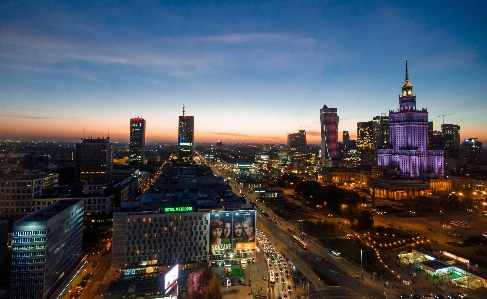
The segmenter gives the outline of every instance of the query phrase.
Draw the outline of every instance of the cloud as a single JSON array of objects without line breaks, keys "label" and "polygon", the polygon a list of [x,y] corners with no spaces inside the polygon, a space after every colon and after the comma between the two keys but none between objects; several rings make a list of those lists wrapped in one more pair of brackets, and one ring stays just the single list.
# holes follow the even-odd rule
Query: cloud
[{"label": "cloud", "polygon": [[13,118],[31,119],[38,120],[48,120],[65,119],[69,119],[73,121],[79,121],[80,119],[81,118],[73,117],[50,117],[40,116],[26,115],[6,114],[0,114],[0,117]]},{"label": "cloud", "polygon": [[258,136],[245,134],[228,132],[204,132],[204,133],[213,135],[226,136],[245,138],[251,138],[255,140],[275,140],[279,141],[283,139],[283,137],[269,136]]},{"label": "cloud", "polygon": [[321,132],[319,131],[312,131],[306,130],[306,134],[310,136],[321,136]]},{"label": "cloud", "polygon": [[284,33],[235,33],[233,34],[227,34],[211,36],[202,37],[195,39],[196,41],[213,42],[229,43],[230,44],[238,43],[261,42],[284,42],[288,43],[304,45],[308,45],[316,43],[316,40],[313,38],[302,38],[297,36]]}]

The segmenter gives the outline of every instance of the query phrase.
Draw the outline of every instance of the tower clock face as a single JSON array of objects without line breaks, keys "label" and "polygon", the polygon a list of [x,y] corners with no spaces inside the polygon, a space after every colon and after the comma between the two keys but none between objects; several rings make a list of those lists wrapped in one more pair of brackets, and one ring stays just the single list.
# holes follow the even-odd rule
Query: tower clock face
[{"label": "tower clock face", "polygon": [[411,95],[411,90],[409,90],[407,91],[408,95]]},{"label": "tower clock face", "polygon": [[404,89],[403,94],[404,95],[406,95],[406,91]]}]

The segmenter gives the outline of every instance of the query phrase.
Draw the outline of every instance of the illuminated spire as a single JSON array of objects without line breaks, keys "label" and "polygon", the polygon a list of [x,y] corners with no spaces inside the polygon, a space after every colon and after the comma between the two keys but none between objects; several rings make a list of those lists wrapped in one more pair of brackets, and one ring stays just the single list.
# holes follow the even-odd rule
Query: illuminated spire
[{"label": "illuminated spire", "polygon": [[183,111],[183,116],[185,116],[185,106],[183,103],[183,110],[182,113]]},{"label": "illuminated spire", "polygon": [[405,88],[409,88],[411,87],[412,89],[412,86],[410,82],[409,83],[408,71],[407,58],[406,61],[406,66],[405,79],[405,83],[403,87],[403,89]]},{"label": "illuminated spire", "polygon": [[408,78],[408,71],[407,58],[406,60],[406,73],[405,80],[408,81],[409,81]]}]

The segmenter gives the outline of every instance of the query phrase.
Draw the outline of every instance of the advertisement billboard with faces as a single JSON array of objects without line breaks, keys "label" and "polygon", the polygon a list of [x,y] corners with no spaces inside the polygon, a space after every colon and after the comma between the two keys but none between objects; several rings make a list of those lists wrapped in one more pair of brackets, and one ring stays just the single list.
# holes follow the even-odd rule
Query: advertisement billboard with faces
[{"label": "advertisement billboard with faces", "polygon": [[227,211],[210,213],[210,255],[217,255],[235,253],[250,252],[255,251],[256,245],[255,231],[256,227],[256,215],[255,210],[238,210],[234,211]]}]

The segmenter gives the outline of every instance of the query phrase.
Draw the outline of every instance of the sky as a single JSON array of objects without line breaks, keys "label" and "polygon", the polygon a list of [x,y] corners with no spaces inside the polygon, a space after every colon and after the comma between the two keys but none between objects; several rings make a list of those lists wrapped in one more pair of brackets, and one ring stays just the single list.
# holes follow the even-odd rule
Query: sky
[{"label": "sky", "polygon": [[177,142],[178,118],[185,106],[185,114],[195,116],[195,142],[238,142],[285,143],[288,134],[306,130],[308,143],[320,143],[320,109],[325,105],[338,109],[340,141],[342,131],[349,131],[352,139],[356,137],[356,124],[398,108],[398,98],[405,79],[405,61],[408,60],[409,78],[417,99],[417,108],[426,108],[437,131],[443,122],[461,125],[461,139],[476,137],[487,144],[487,1],[462,0],[455,1],[146,1],[19,1],[2,0],[0,4],[0,140],[79,140],[84,137],[110,137],[113,141],[128,142],[130,117],[142,117],[147,121],[146,138],[148,142]]}]

